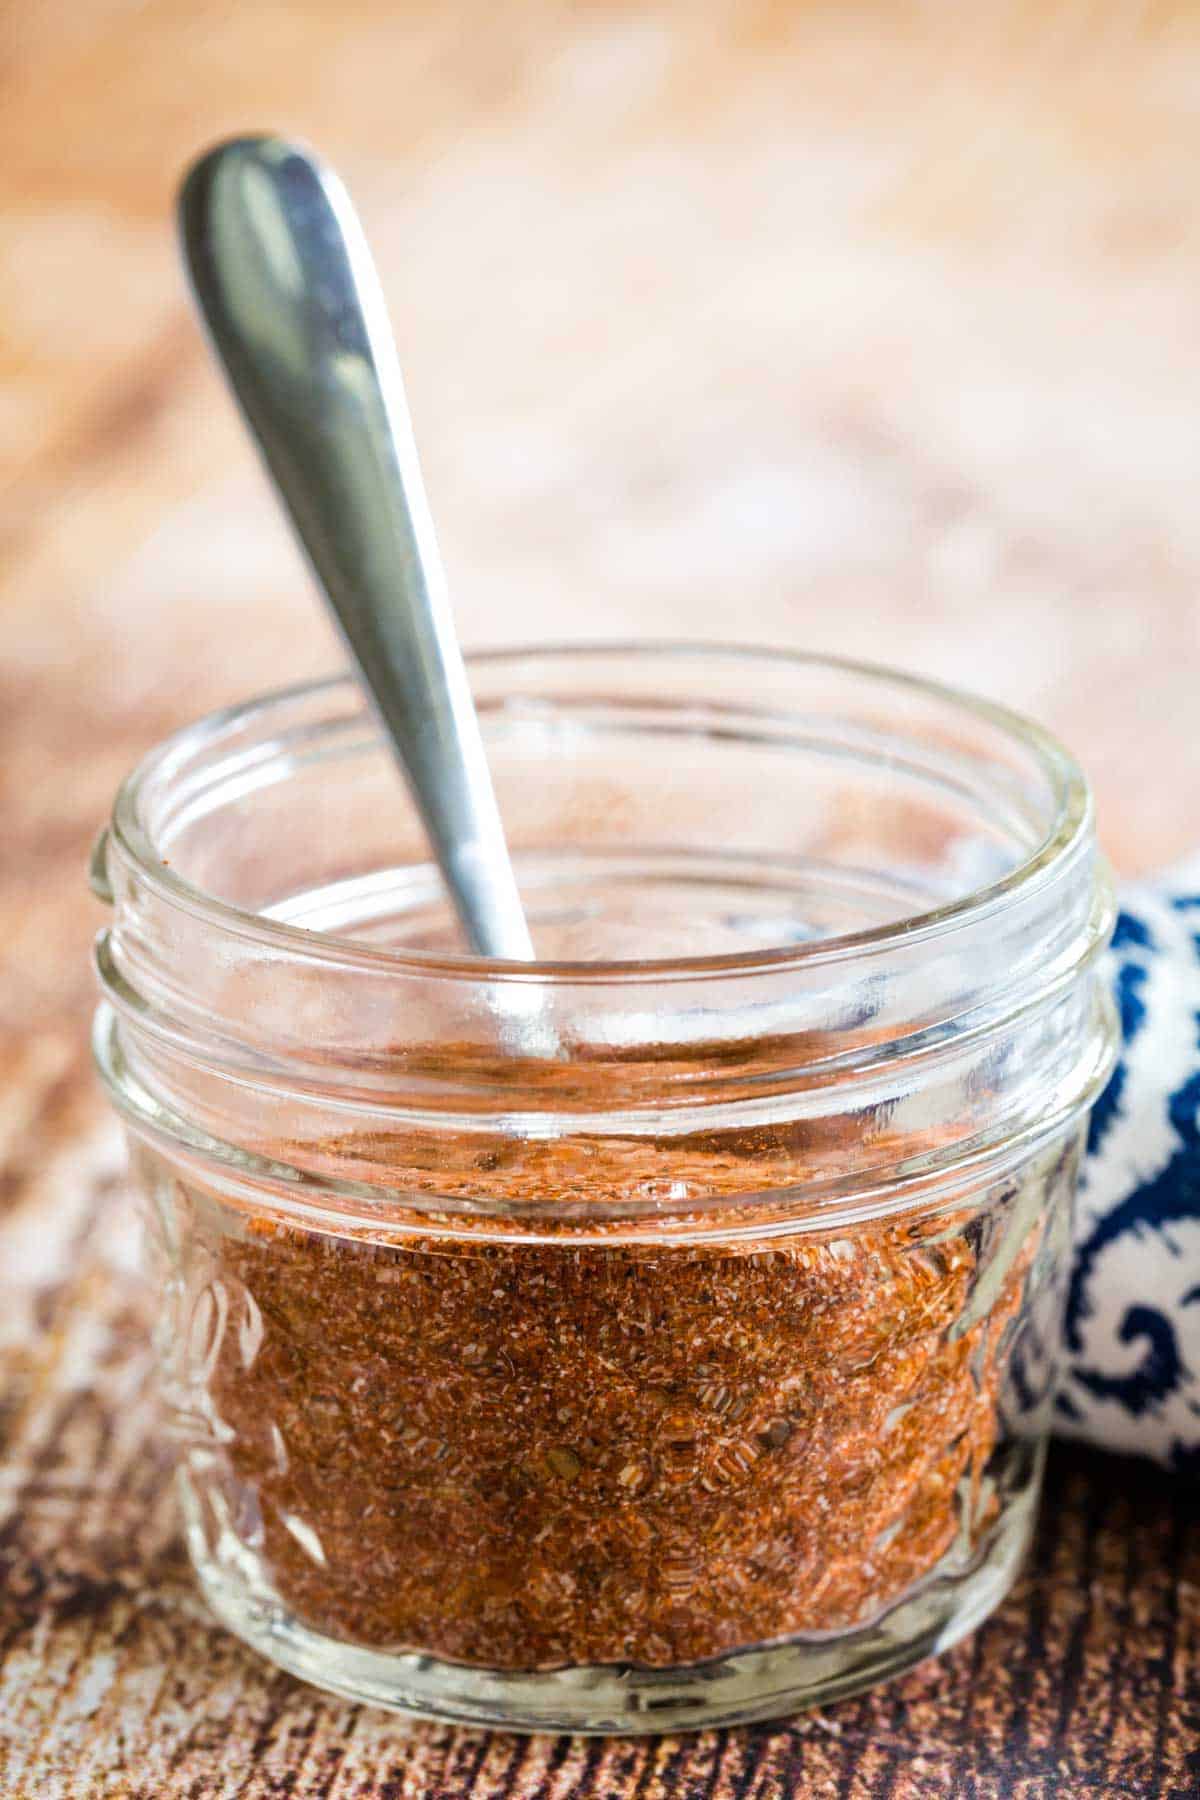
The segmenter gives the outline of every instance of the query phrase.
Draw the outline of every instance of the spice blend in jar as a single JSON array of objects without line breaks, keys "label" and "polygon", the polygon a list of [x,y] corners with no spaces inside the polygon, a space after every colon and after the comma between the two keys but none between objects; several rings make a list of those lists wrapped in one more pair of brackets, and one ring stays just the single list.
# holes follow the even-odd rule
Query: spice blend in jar
[{"label": "spice blend in jar", "polygon": [[[1000,1432],[1006,1344],[1044,1228],[1041,1204],[1026,1232],[1008,1239],[989,1307],[972,1319],[983,1245],[965,1217],[878,1224],[836,1236],[810,1232],[754,1243],[577,1242],[569,1230],[540,1244],[329,1234],[262,1219],[218,1218],[197,1234],[205,1315],[215,1294],[225,1323],[207,1387],[234,1484],[258,1512],[252,1543],[281,1602],[319,1632],[381,1648],[418,1650],[499,1670],[626,1662],[671,1668],[801,1632],[830,1632],[873,1617],[937,1564],[960,1536],[973,1549],[995,1521],[998,1500],[985,1475]],[[492,1176],[491,1194],[553,1200],[557,1156],[545,1147]],[[414,1176],[401,1165],[388,1171],[399,1187]],[[563,1184],[580,1180],[565,1157]],[[994,1197],[993,1217],[1016,1202]]]},{"label": "spice blend in jar", "polygon": [[1065,752],[1010,716],[900,677],[813,660],[663,649],[485,658],[474,670],[494,774],[543,961],[535,970],[457,955],[415,821],[398,831],[391,761],[348,682],[287,694],[180,734],[123,789],[97,871],[115,918],[101,940],[97,1059],[128,1126],[162,1267],[164,1380],[192,1558],[217,1615],[281,1666],[350,1696],[432,1715],[546,1729],[657,1729],[768,1717],[878,1680],[968,1631],[1007,1591],[1031,1532],[1050,1407],[1079,1142],[1111,1057],[1111,1019],[1096,963],[1110,923],[1085,784]]}]

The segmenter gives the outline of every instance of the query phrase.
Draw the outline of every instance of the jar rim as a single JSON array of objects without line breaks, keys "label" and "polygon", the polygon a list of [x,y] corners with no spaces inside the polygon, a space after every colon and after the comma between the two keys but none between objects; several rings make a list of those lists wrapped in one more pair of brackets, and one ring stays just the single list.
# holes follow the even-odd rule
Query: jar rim
[{"label": "jar rim", "polygon": [[1074,756],[1049,732],[1016,710],[938,681],[870,661],[825,654],[722,642],[657,639],[530,643],[472,651],[466,658],[469,667],[519,666],[529,660],[607,658],[723,660],[829,672],[869,683],[875,691],[920,696],[989,726],[1034,758],[1051,791],[1053,815],[1040,841],[1020,863],[1000,877],[939,906],[882,925],[804,942],[710,955],[582,961],[550,960],[532,963],[467,954],[366,944],[348,935],[306,928],[234,904],[189,881],[164,859],[142,815],[144,790],[169,766],[270,710],[359,687],[352,672],[293,684],[209,713],[165,737],[143,757],[117,789],[109,829],[111,839],[155,896],[240,937],[307,957],[457,980],[518,983],[641,981],[735,975],[836,962],[895,945],[924,942],[979,920],[1046,881],[1091,830],[1093,807],[1089,784]]}]

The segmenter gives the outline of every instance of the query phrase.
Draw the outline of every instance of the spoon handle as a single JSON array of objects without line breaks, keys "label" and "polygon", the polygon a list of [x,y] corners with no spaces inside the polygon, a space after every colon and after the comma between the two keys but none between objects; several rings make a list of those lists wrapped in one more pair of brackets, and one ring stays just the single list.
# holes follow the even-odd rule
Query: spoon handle
[{"label": "spoon handle", "polygon": [[533,948],[509,858],[477,719],[457,638],[380,285],[357,217],[338,177],[309,152],[279,138],[249,136],[220,145],[194,164],[179,199],[183,245],[197,300],[239,402],[404,769],[466,935],[476,953],[531,961]]}]

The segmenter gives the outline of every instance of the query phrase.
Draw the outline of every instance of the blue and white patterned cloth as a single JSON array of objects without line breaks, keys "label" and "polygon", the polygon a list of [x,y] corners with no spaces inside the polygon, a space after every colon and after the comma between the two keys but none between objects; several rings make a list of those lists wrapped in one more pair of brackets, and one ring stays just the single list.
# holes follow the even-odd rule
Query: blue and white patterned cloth
[{"label": "blue and white patterned cloth", "polygon": [[1200,1474],[1200,867],[1195,862],[1160,884],[1125,888],[1113,945],[1114,976],[1124,1036],[1120,1062],[1092,1117],[1078,1206],[1075,1257],[1068,1297],[1065,1367],[1057,1401],[1057,1430],[1116,1449],[1154,1457],[1174,1468]]}]

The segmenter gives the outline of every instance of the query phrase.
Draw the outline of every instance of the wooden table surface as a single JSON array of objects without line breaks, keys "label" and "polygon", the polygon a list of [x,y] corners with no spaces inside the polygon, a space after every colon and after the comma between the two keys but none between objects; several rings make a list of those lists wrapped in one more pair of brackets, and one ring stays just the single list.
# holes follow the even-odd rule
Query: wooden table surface
[{"label": "wooden table surface", "polygon": [[1200,841],[1200,527],[1195,458],[1200,402],[1200,13],[1167,0],[907,6],[700,0],[654,5],[333,0],[53,0],[0,13],[0,533],[0,1446],[0,1800],[425,1796],[991,1796],[1200,1794],[1200,1550],[1193,1493],[1149,1468],[1059,1449],[1033,1568],[1001,1613],[964,1648],[879,1692],[782,1726],[687,1739],[587,1744],[413,1727],[330,1700],[274,1673],[206,1619],[191,1591],[148,1391],[149,1364],[120,1144],[87,1071],[88,941],[100,920],[82,880],[86,848],[123,770],[156,736],[202,709],[337,660],[188,314],[170,237],[170,191],[188,153],[223,132],[269,124],[315,137],[346,166],[380,250],[464,634],[471,642],[652,632],[765,640],[888,658],[1020,703],[1066,735],[1094,773],[1106,842],[1124,872],[1152,869]]}]

